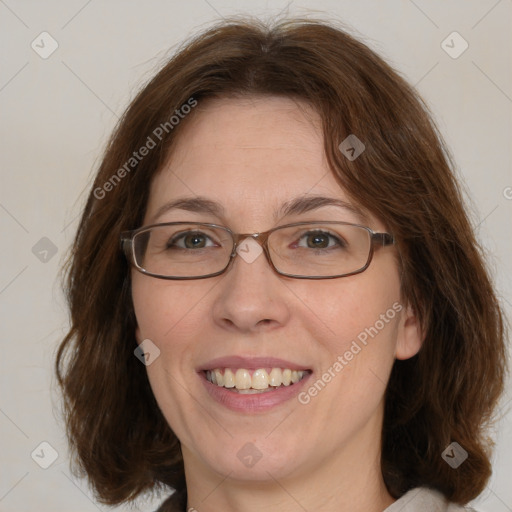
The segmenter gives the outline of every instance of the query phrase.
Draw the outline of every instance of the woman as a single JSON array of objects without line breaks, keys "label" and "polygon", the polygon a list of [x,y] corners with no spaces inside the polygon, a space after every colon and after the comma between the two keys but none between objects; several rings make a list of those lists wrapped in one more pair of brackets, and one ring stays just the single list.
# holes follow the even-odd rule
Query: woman
[{"label": "woman", "polygon": [[110,141],[83,214],[68,266],[68,294],[73,324],[58,353],[57,370],[65,398],[68,435],[78,463],[104,503],[115,504],[132,500],[148,489],[177,489],[159,510],[385,511],[455,511],[482,492],[490,475],[489,447],[485,431],[503,387],[505,352],[502,316],[440,137],[415,91],[373,52],[340,29],[318,22],[295,20],[269,27],[254,21],[225,22],[203,33],[180,50],[133,100]]}]

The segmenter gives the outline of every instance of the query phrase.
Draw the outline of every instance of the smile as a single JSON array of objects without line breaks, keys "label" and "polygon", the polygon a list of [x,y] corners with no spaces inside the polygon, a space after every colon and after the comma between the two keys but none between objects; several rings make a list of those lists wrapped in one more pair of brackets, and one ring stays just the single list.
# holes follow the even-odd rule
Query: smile
[{"label": "smile", "polygon": [[308,370],[295,370],[284,368],[275,367],[273,368],[261,368],[253,370],[242,368],[218,368],[204,371],[206,380],[221,387],[243,394],[252,394],[268,392],[295,384],[302,380],[307,374],[312,373]]},{"label": "smile", "polygon": [[195,369],[207,394],[214,404],[220,405],[222,409],[226,408],[238,413],[249,414],[255,414],[267,412],[286,404],[292,405],[294,400],[307,384],[313,374],[313,370],[303,363],[267,356],[248,356],[232,355],[217,358],[204,362]]}]

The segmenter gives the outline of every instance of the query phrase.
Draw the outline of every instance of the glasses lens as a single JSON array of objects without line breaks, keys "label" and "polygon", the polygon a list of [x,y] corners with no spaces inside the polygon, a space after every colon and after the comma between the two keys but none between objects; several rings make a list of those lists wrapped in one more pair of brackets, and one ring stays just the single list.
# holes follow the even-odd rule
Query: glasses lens
[{"label": "glasses lens", "polygon": [[282,228],[273,232],[269,239],[269,250],[273,263],[277,270],[283,273],[300,276],[319,277],[330,277],[357,272],[366,266],[370,254],[371,240],[369,231],[362,227],[337,223],[326,222],[321,224],[307,224]]},{"label": "glasses lens", "polygon": [[223,229],[198,224],[178,223],[180,224],[162,225],[153,227],[137,233],[133,239],[135,262],[138,267],[149,273],[169,277],[198,277],[219,272],[228,264],[233,245],[233,241],[229,232]]}]

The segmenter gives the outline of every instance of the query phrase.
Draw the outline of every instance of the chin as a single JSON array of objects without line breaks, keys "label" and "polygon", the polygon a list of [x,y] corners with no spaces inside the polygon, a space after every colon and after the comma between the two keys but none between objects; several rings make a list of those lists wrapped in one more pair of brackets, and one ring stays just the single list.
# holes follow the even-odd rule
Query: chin
[{"label": "chin", "polygon": [[[285,479],[300,470],[300,466],[306,467],[306,460],[302,460],[305,454],[304,449],[300,440],[286,448],[277,435],[272,442],[264,436],[258,439],[254,436],[237,436],[229,440],[229,446],[219,444],[219,449],[213,451],[209,448],[208,453],[202,455],[203,461],[217,473],[223,476],[229,475],[230,479],[249,481],[267,481],[273,479]],[[199,455],[202,450],[198,450]]]}]

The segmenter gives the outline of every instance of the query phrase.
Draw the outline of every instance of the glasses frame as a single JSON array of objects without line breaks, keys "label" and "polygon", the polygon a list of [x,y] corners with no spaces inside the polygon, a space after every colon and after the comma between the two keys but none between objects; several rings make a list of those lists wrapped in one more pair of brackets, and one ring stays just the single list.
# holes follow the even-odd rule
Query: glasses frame
[{"label": "glasses frame", "polygon": [[[127,259],[138,271],[145,275],[161,279],[172,280],[193,280],[214,277],[225,273],[233,263],[236,256],[240,241],[244,240],[249,237],[255,239],[261,246],[271,268],[279,275],[299,279],[332,279],[350,276],[364,272],[371,263],[376,247],[383,247],[395,244],[394,236],[386,232],[376,232],[364,225],[340,221],[306,221],[287,224],[278,226],[266,231],[257,233],[235,233],[228,227],[211,223],[178,221],[148,225],[129,231],[123,231],[120,236],[121,248]],[[370,248],[367,260],[363,267],[353,272],[331,276],[306,276],[284,273],[277,269],[272,261],[268,247],[268,239],[274,231],[284,228],[305,225],[325,225],[332,224],[353,226],[366,230],[370,236]],[[220,271],[202,276],[168,276],[152,273],[139,266],[136,261],[133,239],[138,234],[159,226],[181,225],[182,224],[219,228],[229,233],[233,242],[233,247],[228,262],[224,268]]]}]

